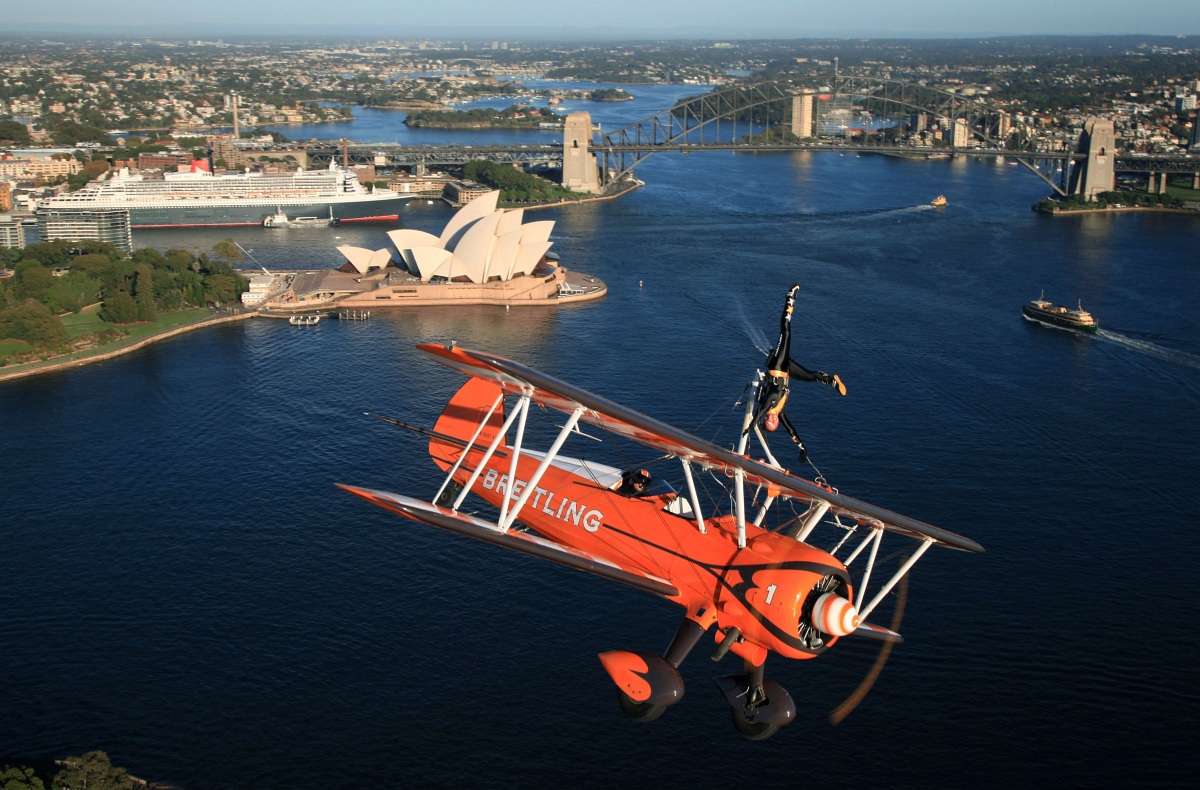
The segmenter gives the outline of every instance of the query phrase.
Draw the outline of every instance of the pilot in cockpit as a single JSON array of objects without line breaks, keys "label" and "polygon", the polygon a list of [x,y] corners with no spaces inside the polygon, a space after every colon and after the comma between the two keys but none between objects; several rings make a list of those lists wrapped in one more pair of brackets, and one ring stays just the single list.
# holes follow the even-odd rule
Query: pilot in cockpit
[{"label": "pilot in cockpit", "polygon": [[650,485],[651,477],[650,473],[644,469],[622,471],[620,482],[616,489],[617,494],[628,497],[636,497],[645,492]]}]

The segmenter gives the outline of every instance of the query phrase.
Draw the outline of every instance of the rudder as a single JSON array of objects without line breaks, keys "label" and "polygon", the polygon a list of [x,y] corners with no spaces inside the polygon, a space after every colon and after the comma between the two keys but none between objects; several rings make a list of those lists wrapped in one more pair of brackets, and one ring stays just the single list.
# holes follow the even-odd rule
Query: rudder
[{"label": "rudder", "polygon": [[[463,384],[451,399],[439,417],[434,427],[435,432],[461,441],[451,442],[435,437],[430,439],[429,450],[431,457],[443,470],[447,470],[458,458],[466,442],[470,441],[480,423],[502,392],[501,387],[493,381],[472,377]],[[475,447],[480,453],[489,446],[502,427],[505,419],[504,405],[502,401],[492,413],[475,441]],[[506,442],[502,439],[499,447],[504,447]]]}]

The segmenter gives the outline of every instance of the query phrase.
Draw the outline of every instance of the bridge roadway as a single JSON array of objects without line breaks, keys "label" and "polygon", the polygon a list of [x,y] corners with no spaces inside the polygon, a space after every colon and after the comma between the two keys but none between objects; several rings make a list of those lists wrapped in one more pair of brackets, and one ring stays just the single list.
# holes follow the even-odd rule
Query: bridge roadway
[{"label": "bridge roadway", "polygon": [[[821,141],[813,143],[741,143],[727,142],[596,145],[589,149],[596,154],[633,155],[655,152],[673,152],[683,154],[707,151],[769,152],[774,151],[816,151],[870,153],[909,157],[949,155],[988,158],[1006,157],[1036,162],[1086,161],[1087,154],[1067,151],[1029,151],[975,147],[953,148],[926,148],[903,146],[853,144],[833,141]],[[563,152],[561,144],[408,146],[391,143],[355,144],[346,145],[345,153],[350,165],[403,166],[460,166],[471,161],[489,161],[533,167],[561,166]],[[1125,154],[1116,156],[1115,167],[1116,172],[1149,173],[1200,173],[1200,155]],[[326,165],[344,156],[341,144],[331,142],[307,145],[306,150],[310,165]]]}]

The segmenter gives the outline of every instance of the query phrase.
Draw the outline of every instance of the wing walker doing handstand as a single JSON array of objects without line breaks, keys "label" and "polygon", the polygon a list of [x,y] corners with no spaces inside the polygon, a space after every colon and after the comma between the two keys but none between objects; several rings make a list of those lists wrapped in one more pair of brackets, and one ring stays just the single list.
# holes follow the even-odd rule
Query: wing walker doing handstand
[{"label": "wing walker doing handstand", "polygon": [[775,347],[766,360],[767,374],[758,394],[755,417],[769,431],[775,431],[781,423],[799,449],[799,457],[801,464],[807,460],[807,452],[796,431],[784,411],[789,391],[789,380],[815,381],[837,389],[840,395],[846,395],[846,388],[838,376],[818,371],[811,371],[790,358],[791,321],[796,296],[801,286],[797,282],[790,287],[780,321],[780,335]]}]

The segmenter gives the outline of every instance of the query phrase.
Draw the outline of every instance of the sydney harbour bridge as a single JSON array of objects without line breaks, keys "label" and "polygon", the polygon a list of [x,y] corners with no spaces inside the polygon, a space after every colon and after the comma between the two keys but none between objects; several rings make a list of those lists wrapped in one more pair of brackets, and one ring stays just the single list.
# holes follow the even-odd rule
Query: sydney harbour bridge
[{"label": "sydney harbour bridge", "polygon": [[[1151,191],[1164,191],[1168,174],[1191,173],[1194,188],[1200,188],[1200,158],[1178,155],[1116,154],[1111,134],[1085,134],[1080,141],[1029,127],[984,95],[968,96],[913,83],[844,74],[822,84],[782,81],[730,86],[687,99],[654,115],[615,130],[584,135],[553,145],[473,145],[409,146],[385,143],[315,141],[305,146],[309,167],[344,160],[346,164],[415,168],[462,165],[475,159],[501,162],[523,167],[562,167],[565,157],[575,152],[596,156],[596,191],[614,191],[631,181],[634,168],[649,155],[665,152],[688,153],[706,151],[853,151],[905,156],[1009,157],[1018,161],[1062,196],[1113,190],[1116,173],[1146,175]],[[903,122],[921,138],[940,138],[940,145],[913,145],[911,140],[895,139],[886,129]]]}]

